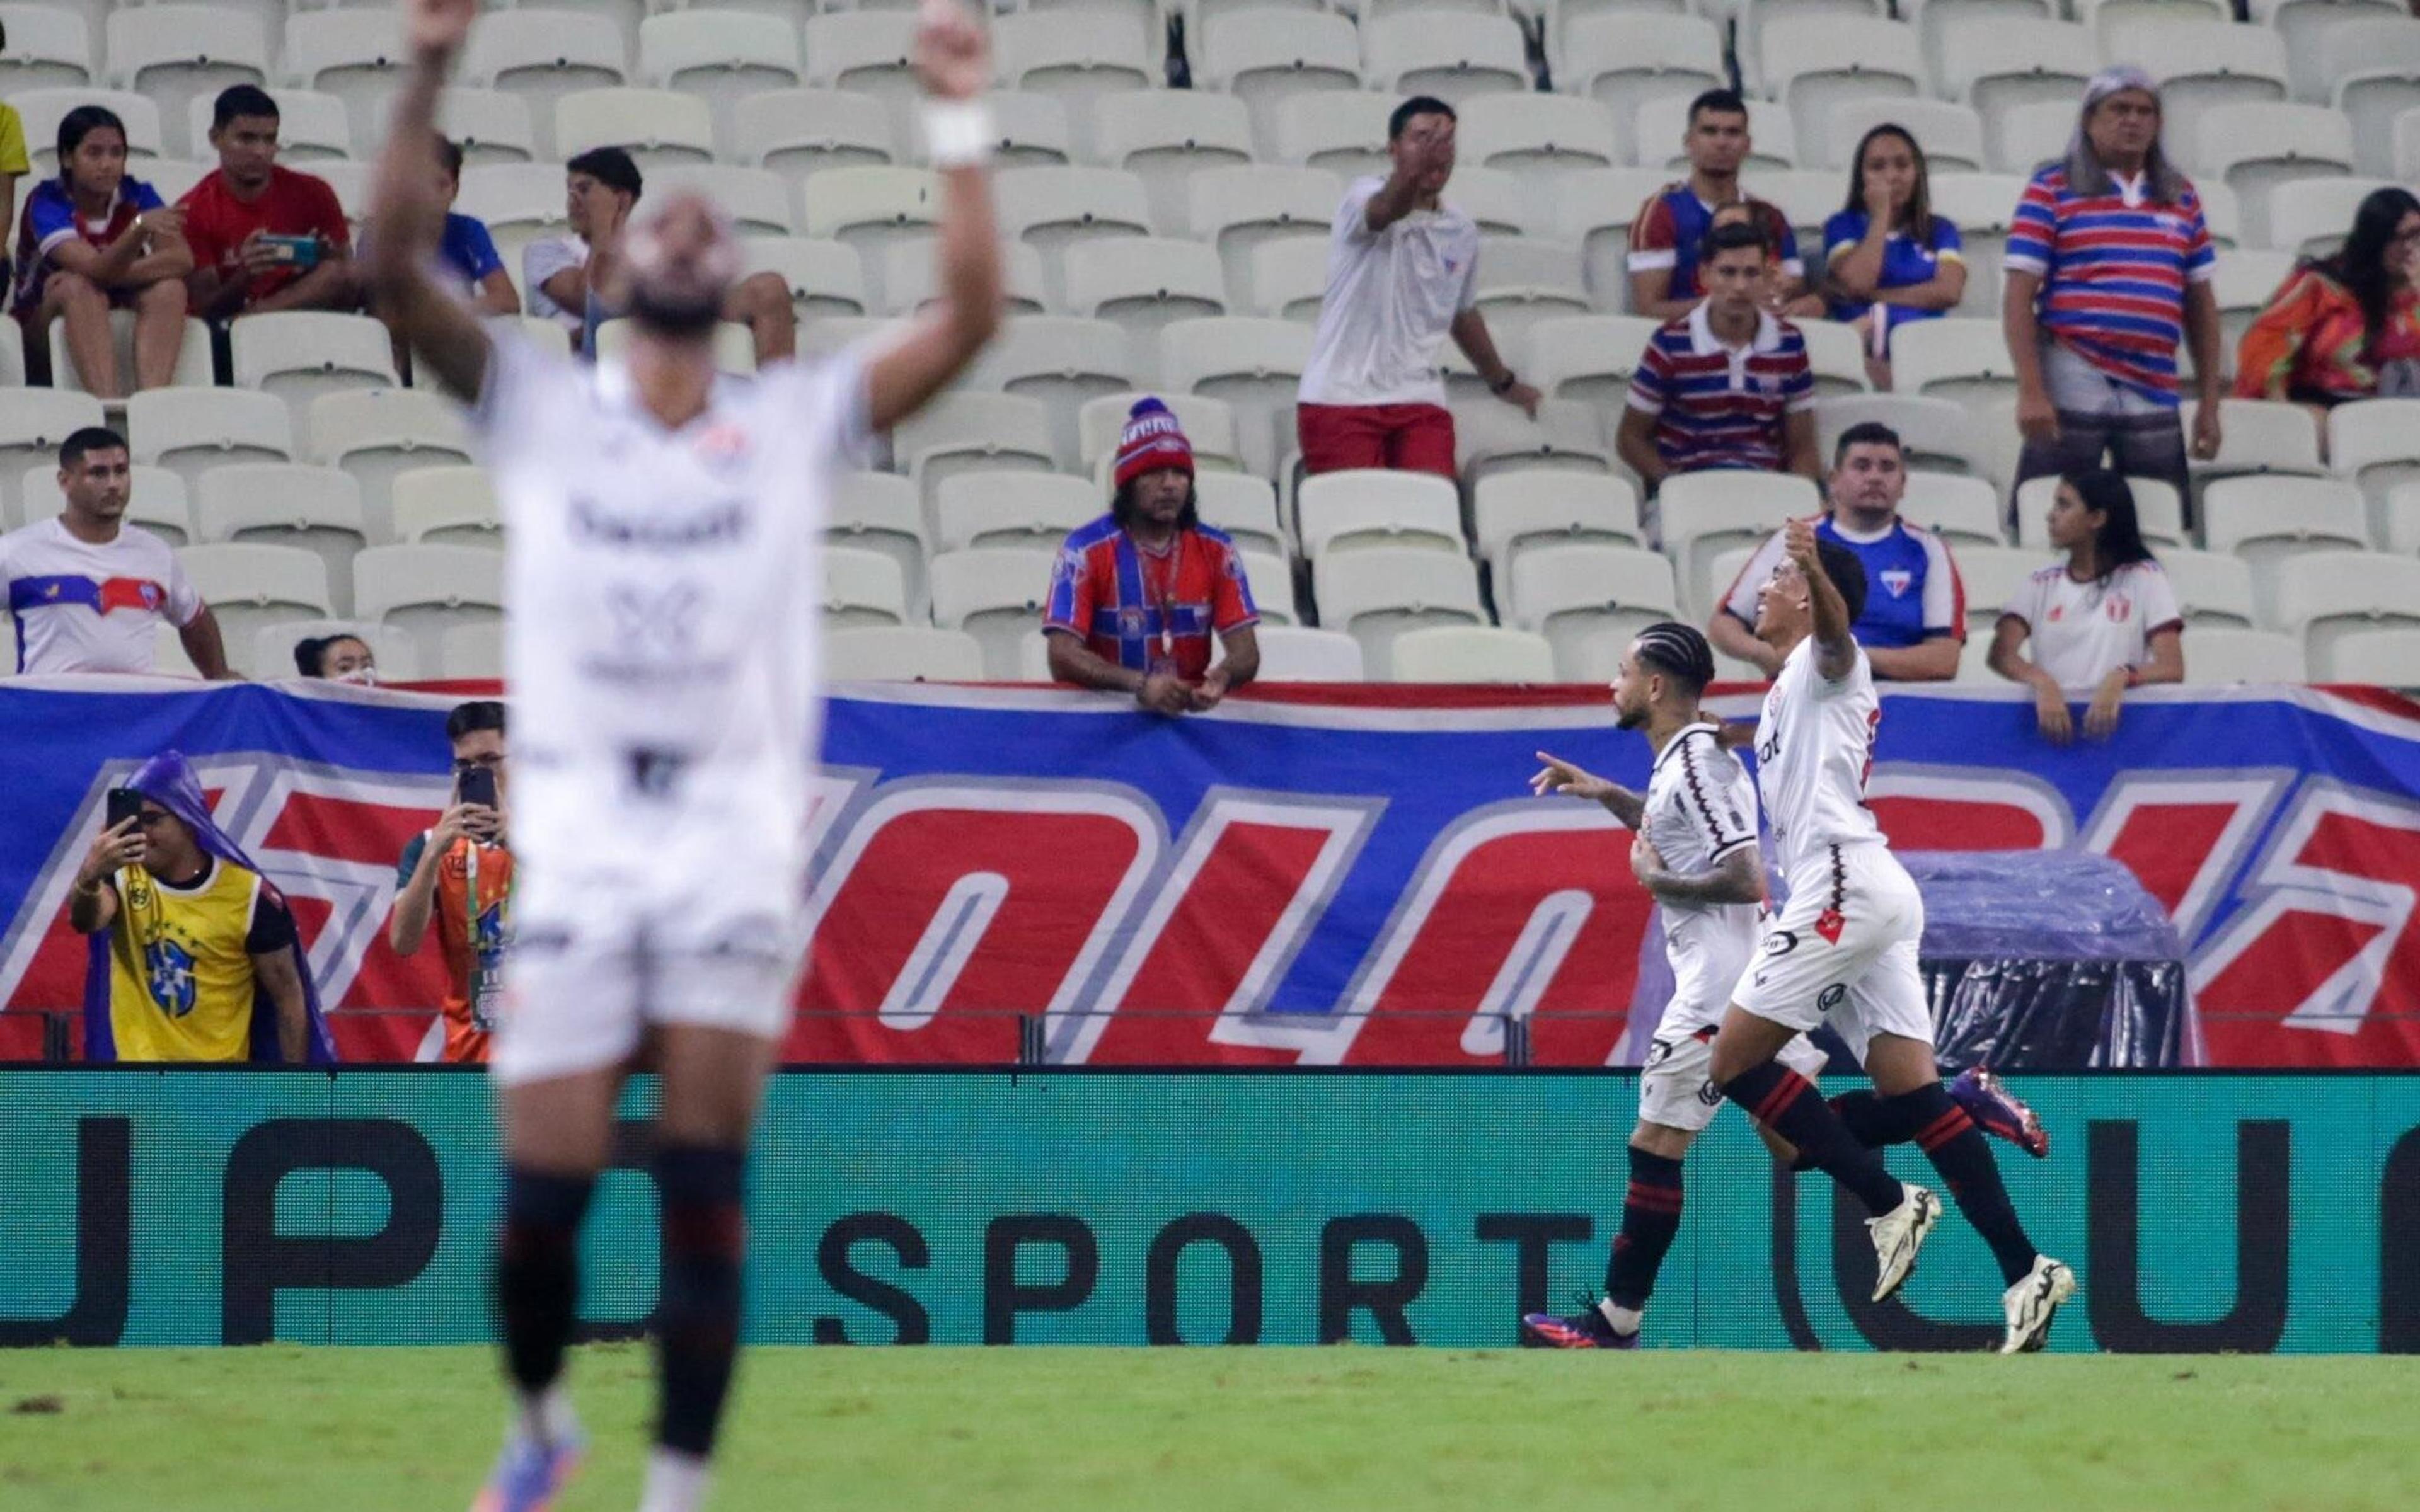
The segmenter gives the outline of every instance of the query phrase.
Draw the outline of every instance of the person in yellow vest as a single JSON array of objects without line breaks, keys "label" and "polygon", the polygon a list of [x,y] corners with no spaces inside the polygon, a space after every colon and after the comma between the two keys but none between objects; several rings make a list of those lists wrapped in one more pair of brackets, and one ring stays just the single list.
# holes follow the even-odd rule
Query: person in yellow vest
[{"label": "person in yellow vest", "polygon": [[504,839],[504,796],[507,784],[504,749],[505,705],[496,701],[475,701],[457,706],[446,718],[456,779],[454,798],[433,827],[413,838],[401,857],[388,939],[398,957],[420,951],[433,923],[446,971],[443,1058],[448,1062],[485,1063],[507,942],[514,858]]},{"label": "person in yellow vest", "polygon": [[[137,774],[140,814],[103,830],[79,870],[70,897],[70,925],[95,941],[94,966],[87,991],[86,1059],[134,1062],[237,1062],[258,1058],[296,1063],[323,1058],[312,1053],[315,1026],[292,916],[282,896],[254,870],[232,857],[232,845],[205,844],[193,825]],[[264,1011],[274,1032],[256,1035],[256,1019]]]}]

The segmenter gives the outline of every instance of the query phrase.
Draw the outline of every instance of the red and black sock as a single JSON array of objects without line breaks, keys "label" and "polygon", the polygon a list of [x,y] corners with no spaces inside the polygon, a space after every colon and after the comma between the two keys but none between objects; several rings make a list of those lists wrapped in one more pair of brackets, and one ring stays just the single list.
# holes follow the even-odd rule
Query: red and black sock
[{"label": "red and black sock", "polygon": [[1726,1096],[1798,1149],[1804,1159],[1856,1196],[1877,1216],[1896,1209],[1904,1198],[1903,1184],[1887,1172],[1877,1154],[1861,1144],[1806,1078],[1772,1060],[1734,1076],[1723,1089]]},{"label": "red and black sock", "polygon": [[741,1273],[745,1229],[742,1201],[745,1153],[737,1149],[666,1144],[659,1147],[653,1163],[661,1196],[662,1236],[659,1296],[656,1316],[660,1396],[658,1443],[668,1449],[701,1458],[710,1455],[737,1357],[741,1310]]},{"label": "red and black sock", "polygon": [[497,1296],[508,1373],[517,1386],[532,1396],[543,1392],[559,1375],[577,1316],[579,1283],[577,1242],[579,1229],[594,1186],[593,1177],[542,1173],[515,1166],[507,1169],[504,1220],[497,1272]]},{"label": "red and black sock", "polygon": [[[1912,1141],[1918,1131],[1912,1118],[1903,1108],[1869,1090],[1860,1089],[1842,1093],[1829,1099],[1829,1105],[1856,1141],[1870,1149]],[[1790,1165],[1791,1170],[1803,1172],[1816,1168],[1802,1151]]]},{"label": "red and black sock", "polygon": [[1991,1246],[2007,1284],[2012,1285],[2029,1273],[2038,1253],[2024,1230],[2005,1188],[1987,1138],[1937,1082],[1882,1102],[1900,1105],[1916,1129],[1915,1140],[1942,1176],[1959,1208]]},{"label": "red and black sock", "polygon": [[1677,1235],[1683,1206],[1683,1162],[1635,1148],[1628,1150],[1631,1177],[1624,1202],[1622,1224],[1613,1244],[1606,1275],[1606,1294],[1616,1306],[1641,1309],[1652,1293],[1661,1265]]}]

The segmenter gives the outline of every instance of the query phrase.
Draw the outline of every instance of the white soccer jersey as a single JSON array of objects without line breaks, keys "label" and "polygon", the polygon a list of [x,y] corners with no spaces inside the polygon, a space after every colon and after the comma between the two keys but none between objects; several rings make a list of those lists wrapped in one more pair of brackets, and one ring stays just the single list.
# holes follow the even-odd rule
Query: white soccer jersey
[{"label": "white soccer jersey", "polygon": [[17,666],[2,669],[30,675],[62,673],[147,673],[155,671],[155,628],[161,622],[180,627],[190,625],[206,606],[167,543],[139,527],[122,524],[115,540],[101,546],[80,540],[55,516],[0,536],[0,590],[16,623]]},{"label": "white soccer jersey", "polygon": [[[1716,725],[1701,722],[1685,727],[1658,753],[1645,795],[1640,827],[1672,872],[1688,875],[1710,871],[1737,849],[1756,847],[1756,792],[1743,765],[1718,744]],[[1759,905],[1659,901],[1676,990],[1656,1031],[1659,1038],[1673,1038],[1719,1022],[1744,965],[1755,952],[1759,938]]]},{"label": "white soccer jersey", "polygon": [[2182,628],[2182,620],[2173,588],[2156,562],[2147,560],[2116,569],[2107,579],[2086,584],[2074,581],[2062,562],[2037,570],[2009,599],[2002,616],[2019,618],[2027,627],[2031,659],[2066,688],[2093,688],[2114,670],[2141,666],[2149,661],[2150,637],[2163,630]]},{"label": "white soccer jersey", "polygon": [[810,778],[819,739],[821,535],[834,471],[854,464],[868,439],[864,364],[857,353],[717,380],[705,413],[670,432],[642,407],[620,362],[578,366],[509,338],[498,340],[475,418],[507,530],[505,669],[514,704],[513,837],[524,882],[523,920],[636,912],[658,919],[671,948],[739,899],[759,918],[796,921]]},{"label": "white soccer jersey", "polygon": [[1848,675],[1836,683],[1821,674],[1817,641],[1811,635],[1789,654],[1768,694],[1757,732],[1758,787],[1776,842],[1778,861],[1794,895],[1807,884],[1816,867],[1829,867],[1829,846],[1878,842],[1884,838],[1864,796],[1881,710],[1867,656],[1859,646]]}]

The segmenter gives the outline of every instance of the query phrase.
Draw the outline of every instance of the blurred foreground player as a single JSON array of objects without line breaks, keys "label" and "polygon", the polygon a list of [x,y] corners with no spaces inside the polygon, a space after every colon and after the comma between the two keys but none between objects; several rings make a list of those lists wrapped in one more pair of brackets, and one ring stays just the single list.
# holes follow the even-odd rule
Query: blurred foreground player
[{"label": "blurred foreground player", "polygon": [[1828,1018],[1873,1080],[1882,1115],[1916,1140],[1993,1251],[2004,1275],[2005,1354],[2041,1348],[2055,1309],[2076,1289],[2071,1270],[2035,1250],[2010,1203],[1981,1130],[1939,1084],[1917,956],[1924,909],[1918,888],[1891,854],[1864,796],[1881,710],[1867,658],[1850,632],[1865,594],[1863,566],[1848,549],[1818,538],[1806,520],[1788,525],[1785,556],[1759,600],[1757,633],[1784,656],[1757,731],[1758,782],[1791,896],[1741,980],[1713,1046],[1712,1083],[1867,1205],[1877,1260],[1876,1302],[1891,1296],[1906,1279],[1942,1208],[1933,1192],[1891,1177],[1877,1155],[1798,1072],[1776,1058],[1792,1039]]},{"label": "blurred foreground player", "polygon": [[484,1512],[532,1512],[551,1504],[577,1458],[580,1437],[558,1378],[577,1312],[576,1235],[608,1148],[616,1094],[644,1041],[662,1077],[654,1168],[662,1202],[659,1420],[642,1512],[688,1512],[700,1504],[741,1326],[743,1163],[764,1081],[786,1026],[800,935],[805,804],[819,717],[815,593],[819,538],[833,474],[960,372],[998,326],[1001,275],[985,158],[994,135],[977,100],[992,71],[984,32],[948,0],[926,0],[914,44],[931,153],[940,182],[939,300],[893,340],[813,364],[777,364],[746,380],[716,375],[710,336],[742,256],[728,220],[696,193],[670,193],[632,219],[616,277],[634,327],[623,356],[586,370],[485,331],[426,270],[443,222],[431,157],[437,96],[478,10],[476,0],[411,0],[404,8],[411,59],[377,176],[372,278],[428,374],[476,403],[474,419],[510,529],[506,664],[515,700],[517,935],[490,1059],[502,1096],[507,1173],[498,1279],[505,1356],[517,1400],[503,1455],[475,1505]]},{"label": "blurred foreground player", "polygon": [[[1613,696],[1620,729],[1642,729],[1655,756],[1644,796],[1544,752],[1531,790],[1594,800],[1639,834],[1631,853],[1634,874],[1662,906],[1666,946],[1674,983],[1641,1074],[1638,1121],[1629,1140],[1630,1181],[1602,1296],[1571,1317],[1531,1313],[1522,1320],[1526,1340],[1555,1348],[1637,1348],[1643,1311],[1679,1227],[1683,1199],[1683,1159],[1722,1102],[1708,1078],[1712,1042],[1733,989],[1754,957],[1764,918],[1765,883],[1756,829],[1757,795],[1751,779],[1722,742],[1719,723],[1699,705],[1703,689],[1715,674],[1712,646],[1697,628],[1668,621],[1643,630],[1621,662]],[[1999,1090],[1989,1071],[1964,1072],[1948,1091],[1981,1125],[2042,1154],[2048,1146],[2029,1110]],[[1890,1143],[1895,1131],[1876,1093],[1853,1090],[1832,1104],[1865,1143]],[[1786,1041],[1777,1058],[1811,1082],[1824,1068],[1825,1055],[1801,1034]],[[1758,1131],[1781,1159],[1793,1161],[1797,1153],[1761,1124]]]}]

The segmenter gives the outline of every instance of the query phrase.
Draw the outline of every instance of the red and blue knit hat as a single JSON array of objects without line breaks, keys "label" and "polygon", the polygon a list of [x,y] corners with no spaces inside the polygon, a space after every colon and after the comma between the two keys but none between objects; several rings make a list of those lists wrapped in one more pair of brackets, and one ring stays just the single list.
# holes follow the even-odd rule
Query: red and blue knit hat
[{"label": "red and blue knit hat", "polygon": [[1145,397],[1136,402],[1125,425],[1115,461],[1113,486],[1122,488],[1133,479],[1147,472],[1169,468],[1181,468],[1189,477],[1194,471],[1193,452],[1175,416],[1157,397]]}]

